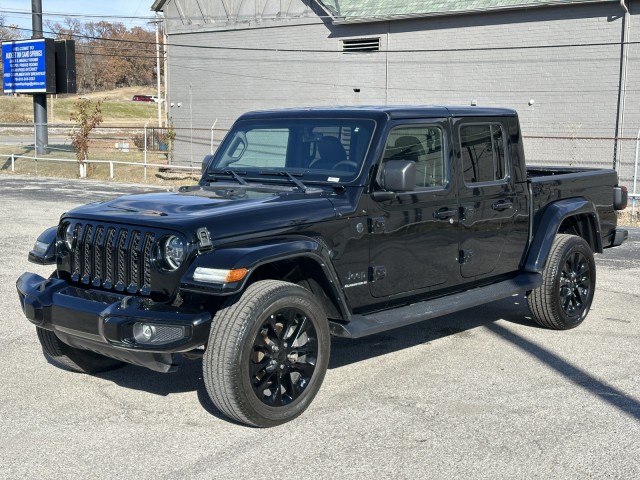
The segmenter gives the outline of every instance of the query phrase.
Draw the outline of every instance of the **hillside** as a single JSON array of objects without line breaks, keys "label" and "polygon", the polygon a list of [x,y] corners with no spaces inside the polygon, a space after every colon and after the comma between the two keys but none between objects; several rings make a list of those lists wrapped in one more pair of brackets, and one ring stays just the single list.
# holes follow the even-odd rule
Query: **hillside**
[{"label": "hillside", "polygon": [[[157,125],[157,104],[153,102],[132,102],[132,97],[137,94],[148,95],[157,94],[152,87],[128,87],[114,90],[82,94],[82,97],[95,101],[102,99],[103,125],[144,125],[148,120],[150,125]],[[33,123],[33,101],[31,95],[25,95],[20,97],[6,96],[0,96],[0,123]],[[78,99],[79,95],[48,95],[48,121],[52,124],[71,124],[70,117],[74,102]]]}]

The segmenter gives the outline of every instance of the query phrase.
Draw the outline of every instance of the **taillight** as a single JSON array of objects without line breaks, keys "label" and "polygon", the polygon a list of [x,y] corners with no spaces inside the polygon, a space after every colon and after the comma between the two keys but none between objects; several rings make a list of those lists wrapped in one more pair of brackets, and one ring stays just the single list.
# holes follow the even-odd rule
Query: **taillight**
[{"label": "taillight", "polygon": [[627,186],[615,186],[614,189],[614,200],[613,205],[615,210],[623,210],[627,207],[628,191]]}]

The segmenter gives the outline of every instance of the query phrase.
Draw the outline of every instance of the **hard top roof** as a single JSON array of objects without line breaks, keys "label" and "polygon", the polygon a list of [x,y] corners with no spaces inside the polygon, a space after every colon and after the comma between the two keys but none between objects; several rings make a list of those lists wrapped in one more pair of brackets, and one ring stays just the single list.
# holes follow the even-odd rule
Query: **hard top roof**
[{"label": "hard top roof", "polygon": [[370,106],[344,106],[322,107],[309,107],[289,108],[248,112],[242,115],[239,119],[293,118],[314,117],[336,117],[371,118],[386,117],[390,119],[432,117],[467,116],[513,116],[517,115],[515,110],[504,108],[468,106],[407,105],[406,105],[374,105]]}]

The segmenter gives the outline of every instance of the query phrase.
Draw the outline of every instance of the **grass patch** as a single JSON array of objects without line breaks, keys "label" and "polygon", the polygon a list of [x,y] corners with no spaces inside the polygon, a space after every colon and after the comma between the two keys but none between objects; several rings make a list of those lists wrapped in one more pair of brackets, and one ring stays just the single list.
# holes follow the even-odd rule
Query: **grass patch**
[{"label": "grass patch", "polygon": [[639,227],[640,223],[640,203],[636,201],[635,215],[635,219],[632,215],[632,206],[631,208],[632,199],[629,199],[628,206],[625,210],[617,212],[617,221],[619,226]]},{"label": "grass patch", "polygon": [[[155,95],[154,89],[149,87],[129,87],[107,91],[81,94],[93,102],[101,100],[103,122],[91,135],[89,150],[89,159],[117,162],[129,162],[137,165],[125,165],[113,163],[113,179],[109,163],[92,164],[88,169],[88,178],[115,182],[119,181],[173,186],[194,184],[199,178],[201,172],[178,169],[174,169],[168,174],[162,171],[168,167],[147,167],[146,181],[143,166],[145,158],[144,153],[135,146],[134,138],[143,134],[143,126],[148,122],[149,127],[157,127],[157,104],[153,102],[132,102],[133,95]],[[55,96],[48,95],[49,153],[40,156],[38,161],[34,160],[33,137],[33,100],[31,96],[0,96],[0,123],[20,123],[25,125],[3,129],[2,134],[5,144],[0,144],[0,174],[12,174],[11,154],[13,157],[13,171],[17,174],[67,178],[79,178],[80,171],[69,136],[74,123],[69,118],[79,95]],[[147,164],[168,165],[167,152],[148,151],[146,159]],[[129,152],[123,151],[117,145],[128,144]],[[69,161],[52,161],[53,157]]]},{"label": "grass patch", "polygon": [[[153,102],[135,102],[131,100],[133,92],[144,93],[144,89],[133,87],[125,89],[105,92],[99,92],[83,95],[93,101],[102,100],[103,125],[126,124],[144,125],[148,120],[150,126],[157,126],[157,104]],[[31,95],[18,97],[14,96],[0,96],[0,123],[33,123],[33,100]],[[52,124],[61,123],[71,124],[70,117],[75,102],[78,98],[78,95],[58,96],[47,95],[48,113],[48,122]]]},{"label": "grass patch", "polygon": [[[173,169],[171,174],[166,174],[167,167],[147,166],[145,180],[144,156],[142,152],[125,153],[116,151],[109,159],[114,163],[89,163],[87,170],[87,178],[91,179],[117,182],[140,183],[171,186],[182,185],[190,185],[198,181],[200,177],[200,171],[194,171]],[[37,161],[34,157],[33,148],[22,148],[9,152],[1,152],[8,147],[0,147],[0,174],[15,174],[65,178],[80,178],[80,168],[73,152],[58,151],[39,156]],[[166,165],[166,156],[162,153],[147,154],[147,164]],[[130,162],[136,165],[127,165],[114,162]],[[13,172],[12,167],[11,154],[13,154]]]}]

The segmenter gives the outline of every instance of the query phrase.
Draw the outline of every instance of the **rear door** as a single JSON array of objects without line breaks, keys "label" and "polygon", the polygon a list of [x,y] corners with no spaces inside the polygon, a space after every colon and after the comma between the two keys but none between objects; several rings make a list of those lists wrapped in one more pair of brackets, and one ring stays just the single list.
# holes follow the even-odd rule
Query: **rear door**
[{"label": "rear door", "polygon": [[460,249],[459,256],[461,277],[468,280],[498,275],[517,270],[519,262],[527,242],[526,232],[527,218],[525,193],[521,185],[516,185],[511,167],[512,140],[509,136],[509,117],[486,117],[468,118],[454,118],[453,123],[459,170],[460,234]]}]

